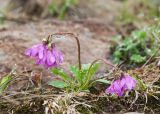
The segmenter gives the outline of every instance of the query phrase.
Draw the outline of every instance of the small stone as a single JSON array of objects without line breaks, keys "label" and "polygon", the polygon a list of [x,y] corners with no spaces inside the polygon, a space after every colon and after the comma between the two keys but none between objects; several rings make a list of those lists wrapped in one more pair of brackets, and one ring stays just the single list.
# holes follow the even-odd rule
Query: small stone
[{"label": "small stone", "polygon": [[157,66],[160,67],[160,61],[158,61]]}]

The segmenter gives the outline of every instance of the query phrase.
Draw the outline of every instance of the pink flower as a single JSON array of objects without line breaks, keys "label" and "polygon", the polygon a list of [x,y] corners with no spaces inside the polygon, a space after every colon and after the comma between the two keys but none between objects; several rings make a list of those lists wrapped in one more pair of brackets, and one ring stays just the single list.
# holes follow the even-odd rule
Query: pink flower
[{"label": "pink flower", "polygon": [[58,67],[63,61],[63,56],[61,52],[55,47],[55,44],[52,44],[50,49],[47,44],[38,44],[31,47],[32,48],[27,49],[25,53],[26,55],[35,59],[37,64],[42,65],[47,68],[56,67]]},{"label": "pink flower", "polygon": [[52,44],[52,51],[51,51],[55,58],[55,65],[59,66],[57,65],[61,63],[65,60],[64,59],[62,55],[61,51],[58,50],[55,46],[55,44]]},{"label": "pink flower", "polygon": [[122,75],[121,78],[120,78],[116,80],[107,88],[105,92],[108,93],[115,94],[119,96],[121,96],[125,93],[124,92],[128,90],[129,91],[130,91],[136,87],[136,80],[130,76],[128,75]]},{"label": "pink flower", "polygon": [[126,90],[131,90],[135,88],[136,84],[136,80],[130,76],[128,75],[126,75],[122,77],[121,81],[122,85],[124,85]]},{"label": "pink flower", "polygon": [[44,51],[46,50],[47,46],[44,44],[39,44],[32,46],[32,47],[27,49],[25,53],[26,55],[32,57],[37,58],[37,56],[40,60],[41,59],[44,57]]}]

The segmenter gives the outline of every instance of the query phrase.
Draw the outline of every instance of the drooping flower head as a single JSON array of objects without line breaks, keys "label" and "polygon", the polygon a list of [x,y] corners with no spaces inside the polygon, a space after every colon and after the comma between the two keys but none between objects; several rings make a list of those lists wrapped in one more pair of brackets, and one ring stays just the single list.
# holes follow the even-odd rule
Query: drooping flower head
[{"label": "drooping flower head", "polygon": [[113,82],[106,90],[105,92],[107,93],[116,94],[116,95],[121,96],[123,95],[125,91],[129,91],[133,90],[136,86],[136,80],[127,74],[124,75],[123,73],[122,76],[118,79]]},{"label": "drooping flower head", "polygon": [[136,84],[136,80],[132,77],[127,74],[125,75],[124,75],[120,78],[123,78],[121,80],[121,84],[124,85],[125,90],[131,90],[135,88]]},{"label": "drooping flower head", "polygon": [[54,43],[52,43],[50,47],[48,44],[49,43],[44,43],[43,41],[43,43],[35,45],[30,48],[27,49],[25,53],[26,55],[35,59],[36,60],[36,64],[41,65],[42,65],[47,68],[56,67],[58,67],[63,61],[63,56],[60,50],[57,49]]}]

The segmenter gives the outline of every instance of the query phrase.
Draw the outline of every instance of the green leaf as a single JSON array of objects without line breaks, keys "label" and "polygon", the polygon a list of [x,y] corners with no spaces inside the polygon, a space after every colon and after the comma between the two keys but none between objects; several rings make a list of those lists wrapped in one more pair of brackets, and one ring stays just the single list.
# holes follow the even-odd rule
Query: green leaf
[{"label": "green leaf", "polygon": [[147,35],[147,33],[143,30],[139,30],[132,32],[132,34],[133,38],[141,40],[141,42],[144,42]]},{"label": "green leaf", "polygon": [[11,75],[7,75],[1,79],[0,86],[0,96],[2,94],[4,90],[8,87],[9,83],[10,82],[12,78]]},{"label": "green leaf", "polygon": [[95,63],[97,64],[94,64],[91,68],[89,72],[89,76],[90,74],[91,76],[95,74],[97,71],[100,65],[98,64],[100,63]]},{"label": "green leaf", "polygon": [[126,37],[128,38],[124,39],[123,44],[125,46],[127,46],[133,43],[133,41],[131,37]]},{"label": "green leaf", "polygon": [[117,50],[114,52],[114,56],[118,58],[121,58],[122,56],[122,54],[120,50]]},{"label": "green leaf", "polygon": [[128,51],[130,51],[134,49],[135,47],[136,49],[137,44],[136,43],[132,43],[127,45],[125,50]]},{"label": "green leaf", "polygon": [[155,48],[151,49],[147,48],[145,49],[146,53],[150,56],[152,56],[156,55],[157,49]]},{"label": "green leaf", "polygon": [[50,71],[54,74],[57,75],[58,75],[65,80],[71,80],[71,76],[70,78],[63,70],[54,68]]},{"label": "green leaf", "polygon": [[118,65],[121,61],[120,58],[116,57],[114,57],[113,61],[114,63],[118,63]]},{"label": "green leaf", "polygon": [[100,82],[106,84],[111,84],[111,81],[109,81],[105,79],[99,79],[97,80],[96,81],[96,82]]},{"label": "green leaf", "polygon": [[76,66],[71,66],[70,69],[72,73],[74,76],[78,76],[80,71],[79,70]]},{"label": "green leaf", "polygon": [[132,55],[130,59],[131,59],[131,61],[138,63],[144,62],[146,59],[146,57],[142,57],[141,55],[135,54],[133,55]]},{"label": "green leaf", "polygon": [[77,80],[78,81],[82,82],[83,77],[82,76],[81,71],[79,71],[79,69],[75,66],[71,66],[71,68],[70,69],[73,75]]},{"label": "green leaf", "polygon": [[76,0],[66,0],[62,6],[62,8],[60,10],[59,17],[60,19],[64,19],[65,16],[68,9],[69,8],[76,4]]},{"label": "green leaf", "polygon": [[[89,86],[90,82],[93,78],[95,74],[99,67],[99,63],[94,63],[96,64],[92,65],[91,69],[90,66],[92,64],[88,64],[89,66],[85,77],[83,81],[85,85],[86,86],[83,85],[85,88]],[[90,68],[90,69],[89,70],[89,68]]]},{"label": "green leaf", "polygon": [[54,80],[56,81],[52,81],[47,84],[50,85],[54,87],[61,88],[65,88],[69,85],[65,82],[63,81]]},{"label": "green leaf", "polygon": [[146,90],[147,89],[147,85],[137,76],[135,76],[135,78],[137,81],[137,85],[140,90]]},{"label": "green leaf", "polygon": [[49,6],[48,9],[51,14],[55,14],[57,12],[57,8],[58,9],[56,4],[55,1],[52,0],[52,2]]}]

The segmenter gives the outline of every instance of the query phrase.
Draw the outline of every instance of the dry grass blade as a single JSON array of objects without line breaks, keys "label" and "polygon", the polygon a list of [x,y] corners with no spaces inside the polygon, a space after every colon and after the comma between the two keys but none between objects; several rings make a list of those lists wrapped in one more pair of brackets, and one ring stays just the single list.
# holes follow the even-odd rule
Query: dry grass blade
[{"label": "dry grass blade", "polygon": [[140,92],[139,94],[139,92],[135,90],[135,98],[131,104],[129,109],[131,109],[134,103],[138,100]]}]

